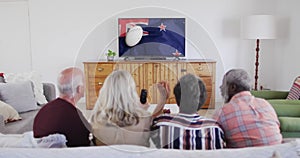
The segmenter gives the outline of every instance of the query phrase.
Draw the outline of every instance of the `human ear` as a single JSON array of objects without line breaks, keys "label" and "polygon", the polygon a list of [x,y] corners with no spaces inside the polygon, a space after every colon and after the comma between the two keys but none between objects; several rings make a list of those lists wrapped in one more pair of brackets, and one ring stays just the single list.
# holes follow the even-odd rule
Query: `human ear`
[{"label": "human ear", "polygon": [[80,85],[78,87],[77,85],[76,92],[79,94],[84,94],[84,86]]},{"label": "human ear", "polygon": [[230,92],[234,92],[236,89],[237,88],[236,84],[230,84],[229,88]]},{"label": "human ear", "polygon": [[229,84],[228,87],[228,95],[230,98],[234,95],[236,94],[237,86],[236,84]]}]

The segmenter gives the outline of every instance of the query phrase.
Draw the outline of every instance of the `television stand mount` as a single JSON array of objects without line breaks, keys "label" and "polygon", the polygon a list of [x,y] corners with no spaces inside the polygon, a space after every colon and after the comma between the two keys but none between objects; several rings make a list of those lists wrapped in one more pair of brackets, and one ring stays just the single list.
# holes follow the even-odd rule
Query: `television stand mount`
[{"label": "television stand mount", "polygon": [[167,60],[167,58],[165,57],[125,57],[124,60]]},{"label": "television stand mount", "polygon": [[179,56],[176,56],[176,58],[175,56],[173,60],[177,61],[180,60]]}]

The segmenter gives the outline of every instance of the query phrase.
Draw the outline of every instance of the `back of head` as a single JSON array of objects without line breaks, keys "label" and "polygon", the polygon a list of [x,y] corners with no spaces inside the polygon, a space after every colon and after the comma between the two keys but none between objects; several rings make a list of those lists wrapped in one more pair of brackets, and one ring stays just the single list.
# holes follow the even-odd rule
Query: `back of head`
[{"label": "back of head", "polygon": [[[77,90],[78,86],[83,86],[84,82],[84,76],[82,71],[81,70],[81,69],[74,67],[72,67],[62,70],[58,76],[57,80],[57,84],[60,95],[65,96],[71,97],[75,97]],[[83,95],[82,93],[81,95]]]},{"label": "back of head", "polygon": [[106,78],[102,88],[101,87],[100,93],[98,99],[94,108],[94,113],[91,119],[98,120],[105,120],[112,124],[116,124],[119,126],[126,126],[135,124],[139,122],[138,116],[139,112],[139,98],[136,89],[135,81],[129,72],[122,70],[118,70],[113,72]]},{"label": "back of head", "polygon": [[231,98],[233,96],[238,93],[242,91],[250,91],[251,87],[251,80],[248,74],[245,70],[241,69],[231,69],[224,75],[223,80],[222,86],[219,88],[221,88],[221,92],[224,98],[225,98],[225,102],[228,102]]},{"label": "back of head", "polygon": [[196,76],[191,74],[188,74],[181,77],[178,82],[175,86],[174,89],[174,93],[176,101],[179,106],[180,112],[189,114],[196,113],[201,107],[204,103],[206,99],[206,89],[204,84],[202,80]]},{"label": "back of head", "polygon": [[116,70],[118,71],[113,71],[105,80],[103,87],[101,88],[101,92],[105,92],[100,94],[102,95],[106,95],[105,98],[115,99],[116,101],[119,99],[121,100],[119,101],[126,103],[130,101],[126,99],[138,99],[138,95],[137,95],[135,82],[133,78],[129,72],[128,71],[120,70]]},{"label": "back of head", "polygon": [[226,80],[227,84],[233,84],[237,85],[237,90],[240,91],[249,91],[251,88],[251,80],[248,74],[245,70],[241,69],[230,69],[225,75]]}]

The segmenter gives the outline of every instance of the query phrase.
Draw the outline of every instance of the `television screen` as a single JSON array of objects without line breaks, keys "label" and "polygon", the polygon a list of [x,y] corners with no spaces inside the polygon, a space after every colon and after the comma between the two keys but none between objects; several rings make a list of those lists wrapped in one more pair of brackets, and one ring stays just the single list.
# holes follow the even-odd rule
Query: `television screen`
[{"label": "television screen", "polygon": [[[119,56],[122,57],[174,57],[174,54],[177,53],[176,55],[181,54],[178,56],[185,57],[185,18],[118,18],[119,32]],[[130,29],[136,25],[141,26],[143,30],[143,35],[140,41],[136,45],[131,47],[126,44],[125,40],[126,34]]]}]

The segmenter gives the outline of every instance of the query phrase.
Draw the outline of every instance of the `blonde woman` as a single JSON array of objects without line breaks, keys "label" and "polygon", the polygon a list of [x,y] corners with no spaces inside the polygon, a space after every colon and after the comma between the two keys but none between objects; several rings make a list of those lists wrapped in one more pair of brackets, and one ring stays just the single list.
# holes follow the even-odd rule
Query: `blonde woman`
[{"label": "blonde woman", "polygon": [[151,114],[142,108],[139,97],[136,91],[136,86],[134,80],[129,72],[121,70],[119,70],[111,73],[106,79],[100,91],[100,93],[91,115],[90,122],[92,126],[96,146],[97,145],[128,144],[145,146],[149,146],[149,142],[151,121]]}]

